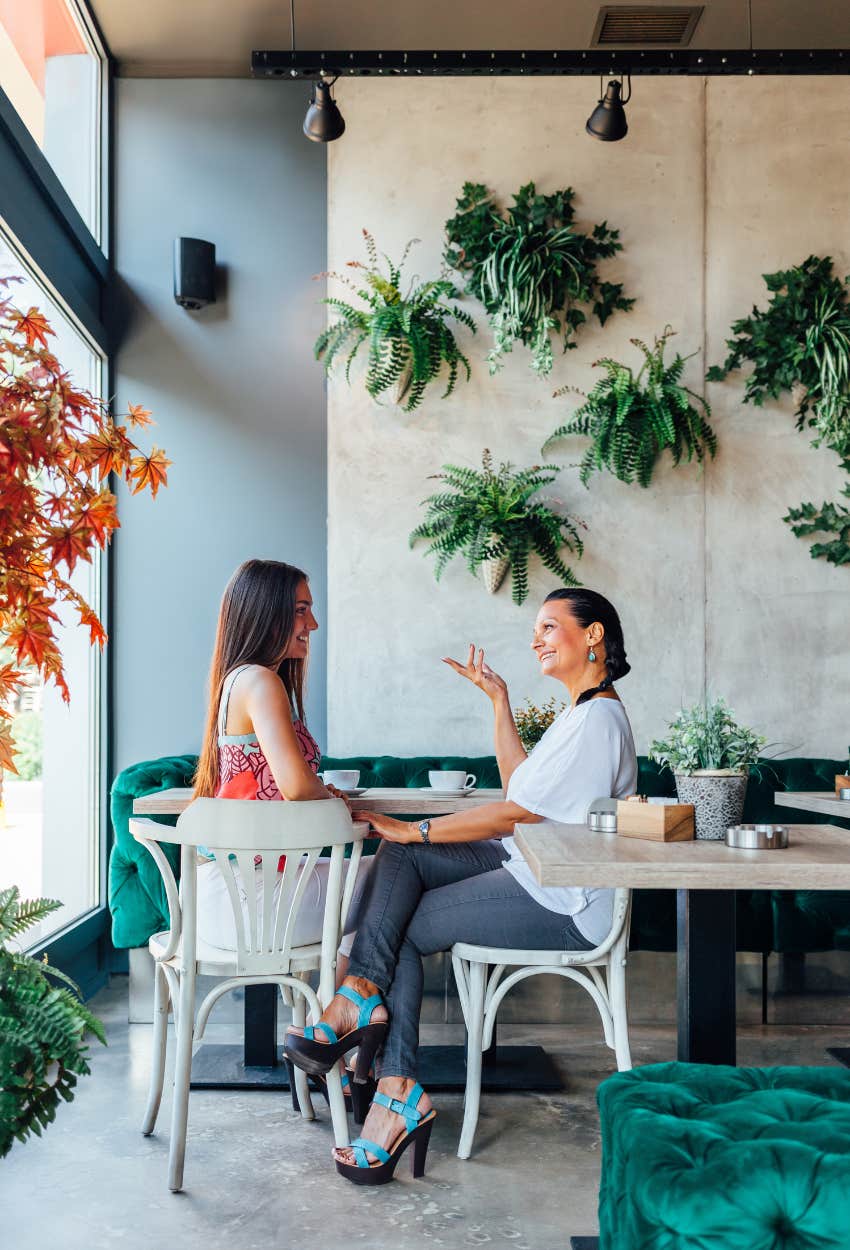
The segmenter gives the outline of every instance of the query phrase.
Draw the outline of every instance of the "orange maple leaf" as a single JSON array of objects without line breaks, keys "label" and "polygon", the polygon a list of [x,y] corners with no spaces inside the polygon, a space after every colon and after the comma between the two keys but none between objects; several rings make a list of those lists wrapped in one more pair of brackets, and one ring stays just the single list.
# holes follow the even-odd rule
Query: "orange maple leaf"
[{"label": "orange maple leaf", "polygon": [[4,712],[0,721],[0,768],[17,775],[17,770],[14,763],[15,745],[12,735],[11,723],[8,714]]},{"label": "orange maple leaf", "polygon": [[55,643],[49,624],[41,622],[22,620],[9,629],[7,637],[8,644],[15,649],[18,665],[29,659],[39,669],[44,668],[48,661],[51,650],[55,651]]},{"label": "orange maple leaf", "polygon": [[55,334],[43,314],[35,307],[31,307],[26,314],[20,313],[12,319],[13,332],[23,333],[29,347],[34,347],[38,342],[43,348],[47,348],[47,335]]},{"label": "orange maple leaf", "polygon": [[91,531],[84,525],[76,523],[74,525],[53,531],[51,536],[47,541],[51,551],[53,563],[66,562],[70,574],[78,561],[91,562],[91,553],[89,547],[88,536]]},{"label": "orange maple leaf", "polygon": [[155,498],[160,485],[167,485],[167,469],[172,463],[166,456],[164,451],[154,446],[150,455],[146,457],[142,455],[134,456],[131,461],[130,478],[136,483],[133,489],[134,494],[150,487],[151,495]]},{"label": "orange maple leaf", "polygon": [[113,470],[116,456],[115,440],[111,429],[107,428],[91,435],[79,448],[79,456],[88,469],[97,469],[101,482]]},{"label": "orange maple leaf", "polygon": [[128,407],[127,419],[130,425],[137,427],[149,426],[155,423],[151,420],[151,412],[140,405],[129,404]]},{"label": "orange maple leaf", "polygon": [[116,512],[116,498],[109,490],[103,490],[96,496],[82,507],[81,513],[99,545],[103,546],[113,530],[120,527]]},{"label": "orange maple leaf", "polygon": [[101,621],[93,610],[86,608],[85,610],[81,609],[80,614],[80,620],[82,625],[88,627],[90,631],[90,641],[92,645],[96,644],[102,649],[107,640],[107,634]]}]

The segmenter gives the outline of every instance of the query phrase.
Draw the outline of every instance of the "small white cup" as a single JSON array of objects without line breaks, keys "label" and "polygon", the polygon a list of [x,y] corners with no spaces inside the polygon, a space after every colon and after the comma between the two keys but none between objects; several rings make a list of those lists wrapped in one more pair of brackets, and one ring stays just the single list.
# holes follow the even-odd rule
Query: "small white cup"
[{"label": "small white cup", "polygon": [[319,775],[325,785],[331,785],[342,791],[352,790],[358,787],[360,775],[360,772],[356,770],[326,770]]},{"label": "small white cup", "polygon": [[478,781],[475,774],[467,774],[462,771],[447,770],[447,771],[428,771],[429,785],[434,789],[440,791],[458,791],[474,787]]}]

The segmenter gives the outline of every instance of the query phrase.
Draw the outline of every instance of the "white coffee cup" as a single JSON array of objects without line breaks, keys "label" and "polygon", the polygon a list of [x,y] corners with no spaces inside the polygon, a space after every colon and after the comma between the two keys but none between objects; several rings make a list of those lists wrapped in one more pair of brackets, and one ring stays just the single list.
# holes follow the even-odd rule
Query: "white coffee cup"
[{"label": "white coffee cup", "polygon": [[319,774],[325,785],[331,785],[342,791],[352,790],[358,787],[360,772],[356,770],[327,770]]},{"label": "white coffee cup", "polygon": [[477,781],[476,775],[470,773],[466,775],[463,771],[445,770],[429,771],[428,775],[430,788],[440,791],[458,791],[474,787]]}]

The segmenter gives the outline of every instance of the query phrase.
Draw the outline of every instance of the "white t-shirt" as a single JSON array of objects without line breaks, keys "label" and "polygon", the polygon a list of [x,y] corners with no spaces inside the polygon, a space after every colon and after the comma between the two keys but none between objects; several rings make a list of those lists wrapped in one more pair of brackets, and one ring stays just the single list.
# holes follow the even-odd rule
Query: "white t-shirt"
[{"label": "white t-shirt", "polygon": [[[505,798],[535,814],[560,823],[585,823],[590,804],[599,797],[625,798],[635,792],[637,784],[637,759],[630,725],[621,701],[600,697],[561,712],[528,756],[512,773]],[[502,842],[511,857],[504,866],[533,898],[547,909],[570,916],[586,938],[598,945],[611,929],[613,889],[568,887],[544,887],[539,884],[511,836]]]}]

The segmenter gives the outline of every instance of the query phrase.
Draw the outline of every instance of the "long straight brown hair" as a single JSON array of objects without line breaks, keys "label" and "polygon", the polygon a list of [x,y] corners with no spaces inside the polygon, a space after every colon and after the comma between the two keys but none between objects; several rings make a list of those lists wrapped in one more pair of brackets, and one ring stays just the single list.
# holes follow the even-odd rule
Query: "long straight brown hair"
[{"label": "long straight brown hair", "polygon": [[300,718],[304,719],[303,703],[306,669],[306,661],[283,658],[295,627],[296,595],[299,582],[308,580],[304,571],[283,562],[254,559],[245,562],[237,569],[225,590],[221,604],[209,678],[209,700],[204,738],[194,782],[194,797],[213,797],[219,787],[218,736],[218,718],[223,686],[228,673],[242,664],[257,664],[277,671]]}]

